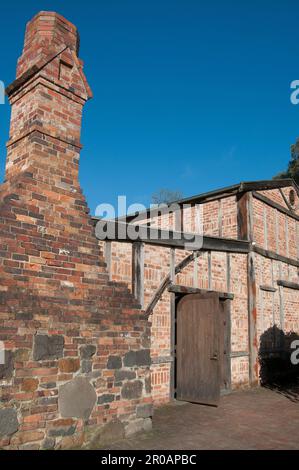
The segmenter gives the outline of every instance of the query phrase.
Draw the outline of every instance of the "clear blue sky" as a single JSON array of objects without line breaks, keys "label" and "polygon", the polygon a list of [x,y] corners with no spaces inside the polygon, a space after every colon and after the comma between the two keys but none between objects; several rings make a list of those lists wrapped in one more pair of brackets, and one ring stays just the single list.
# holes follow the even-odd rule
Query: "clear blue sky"
[{"label": "clear blue sky", "polygon": [[[181,190],[187,196],[246,180],[270,178],[288,164],[290,146],[299,135],[299,107],[290,104],[290,82],[299,78],[299,1],[250,0],[171,0],[23,1],[1,3],[0,30],[0,78],[7,86],[15,77],[16,61],[22,50],[25,22],[40,10],[53,10],[62,14],[78,26],[81,38],[80,56],[85,61],[85,71],[95,96],[85,107],[82,138],[84,149],[81,155],[80,180],[92,212],[101,201],[114,203],[118,194],[127,194],[129,202],[149,203],[153,192],[162,187]],[[8,135],[9,105],[0,106],[0,175],[3,179],[5,160],[5,144]]]}]

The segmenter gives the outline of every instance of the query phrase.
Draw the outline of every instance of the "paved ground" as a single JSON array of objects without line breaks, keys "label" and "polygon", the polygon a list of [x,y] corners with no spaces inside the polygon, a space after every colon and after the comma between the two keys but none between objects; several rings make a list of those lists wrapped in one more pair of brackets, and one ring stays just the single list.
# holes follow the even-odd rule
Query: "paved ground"
[{"label": "paved ground", "polygon": [[263,388],[247,391],[235,392],[222,398],[218,408],[204,406],[192,404],[173,404],[164,406],[156,410],[153,421],[154,425],[153,431],[133,438],[124,440],[108,448],[122,450],[127,449],[168,450],[175,449],[179,450],[222,449],[299,449],[299,389],[286,392],[271,391]]}]

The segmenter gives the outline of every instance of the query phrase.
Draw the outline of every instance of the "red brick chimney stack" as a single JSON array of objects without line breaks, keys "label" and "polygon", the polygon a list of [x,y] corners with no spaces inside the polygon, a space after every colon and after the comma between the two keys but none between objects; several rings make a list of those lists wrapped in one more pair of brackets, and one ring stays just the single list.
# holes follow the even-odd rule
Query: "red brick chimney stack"
[{"label": "red brick chimney stack", "polygon": [[12,109],[6,169],[6,176],[7,180],[33,167],[41,170],[39,174],[44,180],[46,173],[55,179],[55,185],[67,184],[71,187],[78,186],[78,165],[79,161],[81,124],[83,106],[92,94],[83,72],[83,64],[78,57],[79,39],[76,27],[57,13],[47,12],[40,12],[27,25],[23,52],[18,62],[17,71],[17,78],[7,89]]},{"label": "red brick chimney stack", "polygon": [[74,25],[57,13],[41,11],[32,20],[27,23],[25,37],[23,52],[18,62],[17,69],[17,79],[41,58],[41,54],[48,55],[53,49],[53,53],[58,48],[68,46],[78,54],[79,52],[79,37],[77,29]]},{"label": "red brick chimney stack", "polygon": [[0,364],[0,449],[61,449],[81,446],[84,440],[93,438],[104,424],[111,422],[117,435],[150,428],[151,423],[150,350],[150,323],[126,284],[110,280],[103,254],[95,235],[94,224],[78,180],[82,110],[91,93],[82,70],[83,64],[78,58],[78,36],[76,27],[56,13],[41,12],[27,25],[24,50],[18,62],[17,78],[7,90],[12,109],[9,141],[7,145],[6,180],[0,187],[0,328],[5,349],[5,364]]}]

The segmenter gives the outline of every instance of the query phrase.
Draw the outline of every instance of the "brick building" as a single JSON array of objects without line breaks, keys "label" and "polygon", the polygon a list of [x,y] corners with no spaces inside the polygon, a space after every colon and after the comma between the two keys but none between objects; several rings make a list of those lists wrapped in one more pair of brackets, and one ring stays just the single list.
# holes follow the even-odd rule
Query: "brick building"
[{"label": "brick building", "polygon": [[[204,403],[217,402],[220,394],[239,387],[255,385],[266,380],[271,373],[263,359],[284,359],[282,368],[289,369],[290,341],[297,338],[299,327],[299,266],[298,253],[299,247],[298,186],[290,180],[243,183],[180,201],[174,205],[181,207],[180,225],[184,235],[181,239],[163,240],[163,230],[175,230],[177,223],[174,216],[166,210],[151,216],[151,227],[156,226],[160,231],[159,239],[148,240],[142,233],[138,242],[119,240],[104,242],[104,251],[112,280],[123,281],[133,290],[151,321],[151,360],[152,397],[155,404],[165,402],[174,397],[188,400],[187,382],[192,389],[193,378],[202,365],[205,371],[209,368],[205,360],[209,361],[215,352],[218,357],[214,369],[205,375],[205,382],[209,389],[207,396],[200,394],[202,376],[193,385],[192,401]],[[221,323],[214,332],[213,320],[207,325],[201,325],[200,319],[192,319],[192,302],[197,301],[197,310],[206,315],[204,304],[208,302],[207,297],[217,295],[217,306],[212,303],[210,308],[220,312]],[[202,221],[202,245],[200,250],[186,251],[185,238],[191,234],[195,234],[196,214],[200,210]],[[201,327],[209,334],[210,341],[207,350],[190,343],[194,331],[197,339]],[[136,250],[141,260],[136,280]],[[179,369],[180,361],[189,371],[189,377]],[[149,222],[148,214],[144,213],[144,224]],[[188,339],[186,345],[180,335],[185,335]],[[191,331],[186,327],[186,323],[192,323]],[[196,358],[202,357],[203,362]]]},{"label": "brick building", "polygon": [[[83,72],[83,62],[78,58],[79,42],[76,27],[56,13],[40,12],[27,25],[23,52],[18,62],[16,79],[7,90],[12,109],[7,155],[5,181],[0,188],[0,338],[5,348],[5,361],[0,367],[0,447],[13,449],[64,448],[89,442],[128,435],[151,426],[152,407],[175,398],[203,403],[217,404],[220,393],[227,393],[233,388],[258,384],[265,372],[264,358],[284,358],[289,365],[290,341],[299,331],[298,229],[299,225],[299,189],[292,180],[244,183],[177,202],[174,213],[164,209],[154,214],[144,212],[138,237],[133,241],[119,236],[120,228],[134,226],[132,218],[116,221],[117,229],[114,236],[99,241],[98,228],[106,223],[90,216],[78,179],[82,108],[92,94]],[[185,244],[191,233],[200,244]],[[202,233],[197,232],[198,211],[202,220]]]}]

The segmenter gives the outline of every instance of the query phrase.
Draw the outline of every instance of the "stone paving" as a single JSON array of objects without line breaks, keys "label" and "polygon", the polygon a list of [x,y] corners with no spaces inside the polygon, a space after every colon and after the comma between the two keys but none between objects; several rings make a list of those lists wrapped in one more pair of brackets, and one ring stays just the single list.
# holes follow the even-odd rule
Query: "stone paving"
[{"label": "stone paving", "polygon": [[109,450],[135,450],[139,449],[154,450],[204,450],[211,449],[215,450],[226,449],[299,449],[299,390],[275,391],[263,388],[258,388],[245,391],[234,392],[221,398],[220,404],[218,408],[187,403],[177,402],[161,407],[155,411],[153,422],[153,431],[123,440],[108,447]]}]

